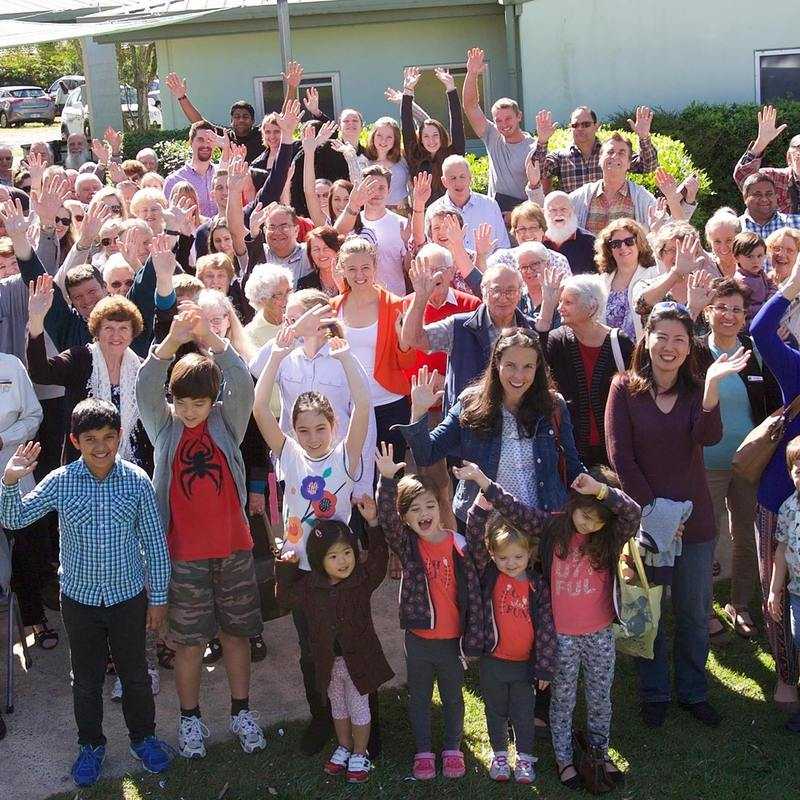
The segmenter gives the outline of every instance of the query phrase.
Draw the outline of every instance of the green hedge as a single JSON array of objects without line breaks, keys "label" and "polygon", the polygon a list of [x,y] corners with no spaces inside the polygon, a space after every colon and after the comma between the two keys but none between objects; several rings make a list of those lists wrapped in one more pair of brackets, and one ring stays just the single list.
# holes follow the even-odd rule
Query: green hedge
[{"label": "green hedge", "polygon": [[[738,209],[743,209],[742,197],[732,178],[734,166],[748,145],[757,136],[757,115],[761,106],[754,104],[708,104],[694,103],[676,112],[654,109],[653,130],[682,142],[693,161],[704,169],[711,181],[711,192],[701,196],[700,207],[692,222],[704,221],[716,208],[726,205]],[[778,110],[778,124],[788,123],[787,129],[767,150],[762,165],[786,167],[785,155],[790,137],[800,130],[800,102],[784,100],[774,104]],[[609,121],[610,125],[626,126],[626,119],[633,116],[632,111],[622,112]]]},{"label": "green hedge", "polygon": [[133,159],[142,148],[152,148],[159,154],[159,171],[165,176],[185,162],[189,151],[188,139],[189,127],[178,130],[170,130],[152,129],[142,132],[125,132],[123,139],[122,155],[126,159]]}]

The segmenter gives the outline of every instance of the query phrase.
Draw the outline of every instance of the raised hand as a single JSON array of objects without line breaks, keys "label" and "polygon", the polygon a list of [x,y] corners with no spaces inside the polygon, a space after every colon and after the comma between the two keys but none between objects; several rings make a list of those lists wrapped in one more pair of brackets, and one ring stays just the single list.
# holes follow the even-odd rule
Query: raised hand
[{"label": "raised hand", "polygon": [[533,158],[534,151],[530,150],[525,159],[525,171],[529,186],[533,189],[539,186],[541,181],[541,171],[539,163]]},{"label": "raised hand", "polygon": [[165,234],[160,234],[153,237],[150,247],[150,253],[152,258],[154,270],[158,279],[160,277],[171,279],[175,271],[176,263],[175,255],[172,250],[171,241],[172,237]]},{"label": "raised hand", "polygon": [[463,461],[460,467],[456,466],[452,467],[452,472],[458,480],[469,481],[473,481],[483,490],[489,487],[490,481],[483,471],[475,463],[468,461]]},{"label": "raised hand", "polygon": [[288,564],[299,564],[299,557],[295,551],[291,550],[280,553],[280,562]]},{"label": "raised hand", "polygon": [[696,173],[692,173],[686,177],[682,184],[687,204],[688,203],[694,203],[696,199],[699,188],[699,181]]},{"label": "raised hand", "polygon": [[561,287],[564,276],[565,275],[554,267],[549,266],[544,269],[541,281],[543,305],[546,301],[554,306],[558,303],[561,292]]},{"label": "raised hand", "polygon": [[80,233],[80,242],[83,247],[87,247],[95,241],[104,222],[111,217],[112,213],[110,209],[104,203],[97,203],[93,205],[90,205],[85,214]]},{"label": "raised hand", "polygon": [[37,276],[36,281],[31,281],[28,286],[28,306],[29,324],[33,322],[36,330],[34,335],[38,335],[41,324],[49,311],[52,305],[54,294],[53,277],[46,274]]},{"label": "raised hand", "polygon": [[417,374],[412,376],[411,381],[412,386],[411,395],[412,406],[422,412],[426,412],[431,408],[439,403],[444,395],[444,391],[435,389],[438,379],[438,370],[429,371],[427,365],[420,368]]},{"label": "raised hand", "polygon": [[245,182],[249,172],[249,166],[245,160],[237,156],[229,162],[228,169],[228,182],[229,192],[233,192],[242,193]]},{"label": "raised hand", "polygon": [[467,51],[466,62],[466,66],[467,72],[478,74],[484,73],[485,67],[485,55],[483,50],[479,48],[471,48]]},{"label": "raised hand", "polygon": [[283,324],[279,328],[272,345],[271,354],[281,360],[294,349],[296,336],[293,327],[289,325]]},{"label": "raised hand", "polygon": [[384,93],[385,99],[390,103],[396,105],[400,105],[402,101],[402,92],[392,87],[387,87]]},{"label": "raised hand", "polygon": [[572,489],[583,495],[593,496],[597,496],[604,484],[601,483],[587,473],[580,473],[574,480],[571,485]]},{"label": "raised hand", "polygon": [[705,257],[702,251],[699,240],[699,235],[696,234],[691,236],[685,236],[683,239],[676,242],[676,249],[675,270],[681,275],[685,276],[703,268],[705,262]]},{"label": "raised hand", "polygon": [[304,101],[305,109],[313,116],[320,117],[319,96],[318,90],[312,86],[306,89]]},{"label": "raised hand", "polygon": [[165,214],[171,216],[174,229],[186,236],[192,235],[194,231],[194,225],[193,221],[196,214],[197,207],[189,196],[183,195],[172,204]]},{"label": "raised hand", "polygon": [[52,226],[56,214],[63,203],[69,196],[70,192],[69,185],[66,179],[60,175],[55,174],[43,179],[42,188],[36,199],[35,208],[43,225]]},{"label": "raised hand", "polygon": [[5,201],[0,203],[0,217],[9,236],[13,239],[16,235],[24,237],[28,229],[30,222],[30,218],[25,216],[19,199]]},{"label": "raised hand", "polygon": [[146,234],[137,226],[123,231],[119,238],[119,252],[135,272],[143,266],[142,255]]},{"label": "raised hand", "polygon": [[349,202],[350,208],[362,208],[373,193],[378,188],[380,180],[377,176],[372,175],[365,178],[351,191]]},{"label": "raised hand", "polygon": [[712,293],[712,275],[703,269],[697,269],[689,275],[687,286],[687,304],[694,318],[698,314],[709,304]]},{"label": "raised hand", "polygon": [[26,163],[29,172],[31,176],[32,186],[35,187],[41,185],[42,177],[47,166],[41,154],[37,153],[29,153]]},{"label": "raised hand", "polygon": [[[493,238],[493,229],[491,224],[483,222],[475,230],[473,237],[476,256],[486,256],[494,251],[499,241]],[[454,217],[455,227],[459,227]]]},{"label": "raised hand", "polygon": [[758,114],[758,132],[756,141],[753,148],[757,154],[761,154],[771,142],[775,140],[787,127],[787,124],[777,125],[777,110],[772,105],[766,105]]},{"label": "raised hand", "polygon": [[405,93],[414,94],[415,88],[421,77],[421,72],[419,68],[415,66],[405,68],[404,73],[403,87]]},{"label": "raised hand", "polygon": [[553,120],[551,111],[547,109],[541,109],[536,116],[536,125],[537,137],[540,144],[546,144],[555,132],[558,126]]},{"label": "raised hand", "polygon": [[668,198],[677,195],[677,182],[674,176],[662,167],[658,167],[655,172],[655,177],[658,188],[659,188],[664,196]]},{"label": "raised hand", "polygon": [[338,337],[332,337],[329,341],[329,354],[334,358],[340,361],[344,361],[352,355],[349,343],[345,339]]},{"label": "raised hand", "polygon": [[194,339],[194,331],[199,322],[202,315],[198,308],[193,305],[189,307],[181,305],[184,310],[179,311],[172,320],[169,335],[178,345],[186,344]]},{"label": "raised hand", "polygon": [[23,478],[32,473],[36,468],[41,450],[41,444],[32,441],[18,446],[14,454],[8,462],[3,473],[3,483],[8,486],[14,486]]},{"label": "raised hand", "polygon": [[669,217],[668,205],[666,198],[662,196],[657,199],[656,203],[647,207],[647,216],[648,226],[651,233],[655,233],[659,229],[668,221]]},{"label": "raised hand", "polygon": [[281,113],[277,115],[277,123],[281,130],[282,134],[282,143],[287,144],[291,143],[294,131],[296,129],[301,111],[300,101],[296,100],[290,100],[285,104]]},{"label": "raised hand", "polygon": [[249,230],[251,237],[256,238],[260,233],[266,219],[270,212],[270,206],[264,207],[260,201],[253,210],[250,219],[250,226]]},{"label": "raised hand", "polygon": [[442,280],[442,273],[438,272],[434,274],[433,270],[427,260],[423,258],[417,258],[412,260],[409,270],[409,275],[415,295],[427,302],[433,292]]},{"label": "raised hand", "polygon": [[282,77],[290,88],[297,89],[302,79],[304,71],[302,65],[296,61],[289,61],[288,63],[286,72],[281,72]]},{"label": "raised hand", "polygon": [[653,117],[653,112],[648,106],[638,106],[635,111],[635,120],[628,119],[627,122],[631,128],[637,135],[641,139],[649,138]]},{"label": "raised hand", "polygon": [[123,136],[121,132],[116,130],[112,127],[108,126],[103,134],[104,138],[111,147],[112,154],[116,154],[121,151]]},{"label": "raised hand", "polygon": [[91,140],[91,150],[98,163],[104,166],[107,166],[111,157],[111,145],[106,141],[102,141],[96,138]]},{"label": "raised hand", "polygon": [[165,76],[164,82],[167,87],[173,96],[177,99],[185,97],[188,91],[188,85],[186,80],[175,73],[171,72]]},{"label": "raised hand", "polygon": [[375,465],[382,477],[389,479],[394,478],[398,471],[402,470],[406,466],[406,462],[395,463],[394,459],[393,444],[384,442],[381,442],[375,453]]},{"label": "raised hand", "polygon": [[439,67],[435,67],[434,70],[434,75],[443,85],[446,92],[453,91],[455,88],[455,82],[453,77],[448,69]]},{"label": "raised hand", "polygon": [[356,499],[356,505],[364,520],[370,527],[374,527],[377,523],[378,518],[377,505],[374,498],[367,494],[365,494]]},{"label": "raised hand", "polygon": [[315,138],[315,147],[319,148],[331,139],[335,135],[338,125],[332,121],[327,121],[320,126]]},{"label": "raised hand", "polygon": [[709,367],[706,374],[706,384],[721,381],[724,377],[741,372],[746,366],[752,351],[745,350],[743,347],[739,347],[733,354],[722,353]]},{"label": "raised hand", "polygon": [[346,159],[356,158],[356,149],[350,143],[340,139],[331,139],[330,144],[331,148],[342,155]]},{"label": "raised hand", "polygon": [[119,163],[114,161],[108,163],[107,172],[108,176],[114,185],[119,185],[129,180],[127,176]]},{"label": "raised hand", "polygon": [[424,210],[432,192],[432,174],[425,172],[421,172],[413,177],[412,186],[413,208]]}]

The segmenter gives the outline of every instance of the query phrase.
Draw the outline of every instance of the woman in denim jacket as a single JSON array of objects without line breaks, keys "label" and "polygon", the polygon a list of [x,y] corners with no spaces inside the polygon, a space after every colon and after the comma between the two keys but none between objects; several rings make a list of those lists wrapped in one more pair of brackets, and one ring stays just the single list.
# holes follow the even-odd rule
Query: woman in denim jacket
[{"label": "woman in denim jacket", "polygon": [[[489,364],[481,378],[463,392],[440,425],[428,431],[427,412],[438,400],[442,393],[433,390],[433,378],[424,367],[412,382],[411,424],[401,428],[419,466],[426,466],[448,456],[475,462],[490,478],[524,501],[547,511],[560,509],[567,499],[567,489],[576,476],[585,470],[576,449],[570,416],[563,398],[553,390],[536,332],[521,328],[510,328],[502,331],[493,348]],[[475,483],[460,481],[456,490],[453,509],[462,529],[477,492]]]}]

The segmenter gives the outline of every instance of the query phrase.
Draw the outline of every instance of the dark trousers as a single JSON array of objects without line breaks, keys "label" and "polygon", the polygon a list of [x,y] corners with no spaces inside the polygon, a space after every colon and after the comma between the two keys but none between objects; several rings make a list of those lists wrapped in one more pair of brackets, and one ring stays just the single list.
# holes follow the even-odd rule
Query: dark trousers
[{"label": "dark trousers", "polygon": [[132,744],[155,734],[155,709],[145,655],[147,596],[143,591],[134,598],[111,606],[90,606],[79,603],[61,594],[62,617],[69,641],[73,679],[73,697],[79,744],[95,747],[106,744],[102,729],[103,711],[103,688],[105,679],[108,641],[117,672],[123,686],[122,709]]},{"label": "dark trousers", "polygon": [[377,433],[377,441],[379,447],[381,442],[392,443],[395,463],[404,460],[407,447],[406,441],[399,430],[391,430],[392,426],[399,424],[408,424],[410,420],[410,414],[411,406],[409,397],[403,397],[396,401],[384,405],[376,406],[374,410]]},{"label": "dark trousers", "polygon": [[[64,397],[39,400],[43,413],[43,419],[35,439],[43,446],[34,474],[37,483],[53,470],[61,465],[62,448],[65,435],[65,424]],[[58,581],[57,573],[59,560],[59,537],[57,512],[53,511],[41,519],[40,523],[47,532],[43,545],[44,565],[47,580]]]},{"label": "dark trousers", "polygon": [[12,557],[12,572],[11,585],[18,598],[23,624],[29,626],[40,624],[45,621],[45,612],[42,600],[42,587],[46,573],[47,556],[49,548],[48,531],[41,519],[29,526],[19,530],[6,532],[13,542]]}]

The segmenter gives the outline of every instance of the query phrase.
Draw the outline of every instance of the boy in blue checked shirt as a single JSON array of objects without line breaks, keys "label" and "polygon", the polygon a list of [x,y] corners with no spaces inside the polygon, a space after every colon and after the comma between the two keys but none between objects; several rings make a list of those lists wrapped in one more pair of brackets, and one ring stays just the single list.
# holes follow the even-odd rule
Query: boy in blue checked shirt
[{"label": "boy in blue checked shirt", "polygon": [[81,454],[81,459],[49,473],[30,493],[22,497],[18,481],[33,472],[42,447],[34,442],[19,446],[3,472],[0,496],[0,525],[14,530],[26,527],[52,510],[58,511],[61,543],[61,596],[62,616],[70,644],[75,719],[78,727],[79,754],[71,770],[78,786],[90,786],[98,780],[105,755],[105,738],[102,731],[103,693],[108,641],[123,688],[122,707],[131,742],[131,752],[150,773],[166,771],[171,759],[168,747],[155,736],[155,710],[145,656],[145,628],[158,629],[165,619],[170,567],[168,550],[152,484],[144,471],[117,456],[121,433],[120,414],[111,403],[89,398],[76,406],[71,417],[70,439]]}]

